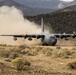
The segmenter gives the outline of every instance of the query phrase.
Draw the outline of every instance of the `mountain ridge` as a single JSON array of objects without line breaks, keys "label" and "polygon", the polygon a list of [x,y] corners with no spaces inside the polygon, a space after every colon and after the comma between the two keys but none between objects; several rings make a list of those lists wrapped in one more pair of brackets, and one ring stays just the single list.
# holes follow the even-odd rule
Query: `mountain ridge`
[{"label": "mountain ridge", "polygon": [[36,15],[42,14],[45,13],[43,14],[48,13],[55,10],[51,9],[53,10],[49,9],[45,9],[33,8],[26,6],[20,4],[12,0],[2,0],[4,1],[0,1],[0,6],[6,5],[7,6],[14,6],[19,9],[22,10],[24,15],[33,15],[31,16]]},{"label": "mountain ridge", "polygon": [[75,0],[71,2],[66,2],[59,0],[25,0],[27,1],[23,0],[14,0],[24,5],[26,5],[32,7],[43,8],[56,9],[61,9],[72,5],[76,5],[76,0]]}]

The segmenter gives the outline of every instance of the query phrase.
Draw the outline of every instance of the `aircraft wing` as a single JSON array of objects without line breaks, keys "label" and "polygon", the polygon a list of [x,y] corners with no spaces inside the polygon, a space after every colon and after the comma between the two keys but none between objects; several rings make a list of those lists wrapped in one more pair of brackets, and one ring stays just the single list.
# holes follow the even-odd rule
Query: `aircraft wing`
[{"label": "aircraft wing", "polygon": [[[12,36],[18,38],[26,38],[24,39],[29,38],[35,38],[39,39],[40,38],[44,38],[46,36],[43,34],[27,34],[23,35],[0,35],[3,36]],[[75,38],[76,36],[76,34],[50,34],[51,37],[52,35],[56,37],[57,38],[62,38],[60,39],[65,38],[69,38],[70,37]]]},{"label": "aircraft wing", "polygon": [[57,38],[69,38],[70,37],[75,38],[76,36],[76,34],[55,34],[53,35]]},{"label": "aircraft wing", "polygon": [[42,35],[38,34],[40,35],[36,34],[38,35],[34,34],[27,34],[23,35],[0,35],[3,36],[12,36],[18,38],[23,38],[21,37],[25,38],[29,38],[27,37],[34,38],[43,38],[45,36],[43,35]]}]

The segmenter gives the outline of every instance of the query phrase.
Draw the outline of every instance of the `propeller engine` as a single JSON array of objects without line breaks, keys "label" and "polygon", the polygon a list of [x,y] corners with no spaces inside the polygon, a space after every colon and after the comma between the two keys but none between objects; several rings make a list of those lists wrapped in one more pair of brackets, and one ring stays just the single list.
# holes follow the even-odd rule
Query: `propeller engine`
[{"label": "propeller engine", "polygon": [[32,41],[32,38],[30,37],[27,38],[29,39],[27,40]]},{"label": "propeller engine", "polygon": [[16,41],[17,39],[18,38],[14,37],[13,40]]},{"label": "propeller engine", "polygon": [[67,37],[65,37],[65,40],[69,40],[69,38]]}]

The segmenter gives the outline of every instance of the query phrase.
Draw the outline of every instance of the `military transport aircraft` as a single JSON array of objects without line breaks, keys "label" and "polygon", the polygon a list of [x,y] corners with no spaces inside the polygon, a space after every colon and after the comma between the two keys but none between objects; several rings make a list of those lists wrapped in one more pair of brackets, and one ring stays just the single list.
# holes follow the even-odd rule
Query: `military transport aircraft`
[{"label": "military transport aircraft", "polygon": [[63,39],[64,38],[66,40],[70,40],[67,38],[71,37],[69,38],[75,38],[76,36],[75,32],[72,34],[46,34],[44,33],[44,29],[43,18],[41,18],[41,22],[42,32],[41,34],[32,34],[18,35],[0,35],[3,36],[13,36],[15,41],[18,39],[16,38],[24,38],[24,39],[28,38],[29,41],[32,41],[32,38],[35,38],[40,39],[41,38],[42,45],[49,45],[54,46],[57,42],[57,38],[59,38]]}]

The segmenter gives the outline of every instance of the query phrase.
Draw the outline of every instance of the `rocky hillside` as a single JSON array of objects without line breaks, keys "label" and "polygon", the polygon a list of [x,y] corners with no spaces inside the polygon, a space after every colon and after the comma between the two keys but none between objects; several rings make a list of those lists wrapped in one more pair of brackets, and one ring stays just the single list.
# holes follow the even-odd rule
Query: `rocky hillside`
[{"label": "rocky hillside", "polygon": [[55,33],[63,33],[64,32],[69,33],[73,33],[71,32],[76,31],[76,5],[73,6],[71,6],[63,9],[55,12],[53,13],[45,14],[32,17],[27,17],[27,19],[29,19],[31,21],[35,21],[35,22],[40,24],[40,18],[43,17],[44,19],[44,21],[45,25],[49,27],[50,29],[48,30],[52,31],[50,30],[52,26],[52,30],[53,29]]},{"label": "rocky hillside", "polygon": [[[76,11],[76,5],[70,6],[60,10],[58,12],[70,12],[70,11]],[[56,12],[57,12],[57,11]]]},{"label": "rocky hillside", "polygon": [[6,6],[4,5],[9,6],[14,6],[19,9],[22,10],[24,15],[34,15],[32,16],[36,15],[48,13],[54,11],[52,8],[52,10],[50,9],[45,9],[37,8],[33,8],[26,6],[23,5],[16,2],[12,0],[3,0],[1,1],[0,2],[0,6]]}]

